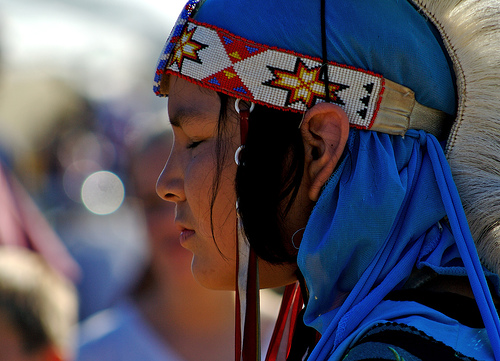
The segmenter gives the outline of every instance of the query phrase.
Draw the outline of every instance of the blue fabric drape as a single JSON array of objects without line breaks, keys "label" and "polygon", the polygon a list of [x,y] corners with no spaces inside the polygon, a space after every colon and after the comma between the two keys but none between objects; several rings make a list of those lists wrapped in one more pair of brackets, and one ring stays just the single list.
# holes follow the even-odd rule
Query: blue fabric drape
[{"label": "blue fabric drape", "polygon": [[[408,278],[414,267],[428,266],[441,274],[469,276],[488,328],[493,348],[498,342],[498,319],[491,300],[470,234],[458,242],[445,225],[439,223],[447,215],[464,214],[460,203],[447,204],[454,191],[444,194],[442,188],[452,186],[451,174],[441,147],[435,138],[422,131],[409,131],[404,138],[367,131],[351,130],[345,158],[325,187],[307,225],[299,251],[298,263],[310,292],[310,299],[304,317],[305,323],[317,329],[323,336],[310,360],[325,360],[325,354],[337,347],[353,333],[359,332],[359,326],[391,290],[399,288]],[[469,231],[464,216],[456,227],[452,221],[453,233]]]}]

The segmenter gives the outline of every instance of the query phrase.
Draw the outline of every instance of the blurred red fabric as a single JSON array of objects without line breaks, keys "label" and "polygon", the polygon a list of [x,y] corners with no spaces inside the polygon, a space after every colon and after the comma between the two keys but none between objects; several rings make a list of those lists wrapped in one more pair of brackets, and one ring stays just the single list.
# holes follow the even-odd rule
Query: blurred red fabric
[{"label": "blurred red fabric", "polygon": [[80,267],[69,253],[64,245],[33,200],[24,188],[10,171],[0,164],[0,245],[16,246],[28,248],[42,255],[50,265],[70,279],[75,282],[80,278]]}]

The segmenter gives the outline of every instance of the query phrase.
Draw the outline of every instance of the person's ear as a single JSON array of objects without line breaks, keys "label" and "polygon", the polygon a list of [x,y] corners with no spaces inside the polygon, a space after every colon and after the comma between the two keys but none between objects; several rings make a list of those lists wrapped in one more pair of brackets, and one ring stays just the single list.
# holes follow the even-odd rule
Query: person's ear
[{"label": "person's ear", "polygon": [[322,188],[334,170],[344,150],[349,134],[349,122],[348,117],[344,110],[338,106],[330,103],[319,103],[314,106],[305,113],[303,121],[300,128],[304,144],[305,152],[305,170],[306,174],[309,178],[310,187],[308,192],[309,198],[313,201],[317,201]]}]

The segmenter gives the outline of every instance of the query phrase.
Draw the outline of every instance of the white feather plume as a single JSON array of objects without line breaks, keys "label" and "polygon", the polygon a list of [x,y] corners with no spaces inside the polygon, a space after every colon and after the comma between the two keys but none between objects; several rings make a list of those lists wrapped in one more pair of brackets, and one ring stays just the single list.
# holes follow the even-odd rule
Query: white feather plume
[{"label": "white feather plume", "polygon": [[457,117],[448,140],[446,152],[480,258],[484,265],[494,272],[500,274],[500,0],[412,0],[439,29],[453,63],[457,79],[458,99]]}]

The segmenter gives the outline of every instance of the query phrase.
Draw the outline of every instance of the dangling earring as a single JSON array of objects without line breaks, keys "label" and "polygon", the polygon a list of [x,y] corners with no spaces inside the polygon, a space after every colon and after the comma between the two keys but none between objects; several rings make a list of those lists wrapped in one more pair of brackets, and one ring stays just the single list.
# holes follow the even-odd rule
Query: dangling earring
[{"label": "dangling earring", "polygon": [[241,99],[237,98],[234,105],[236,111],[240,116],[240,125],[241,141],[241,145],[237,149],[234,156],[235,162],[238,166],[243,165],[240,161],[240,154],[242,150],[245,146],[246,137],[248,130],[248,118],[249,114],[253,111],[255,107],[255,103],[250,102],[249,108],[241,110],[239,106]]},{"label": "dangling earring", "polygon": [[293,247],[298,250],[299,250],[300,244],[299,247],[296,246],[294,242],[294,238],[298,232],[303,231],[301,230],[305,230],[306,227],[302,227],[304,228],[301,228],[294,232],[294,234],[293,234],[291,239]]}]

